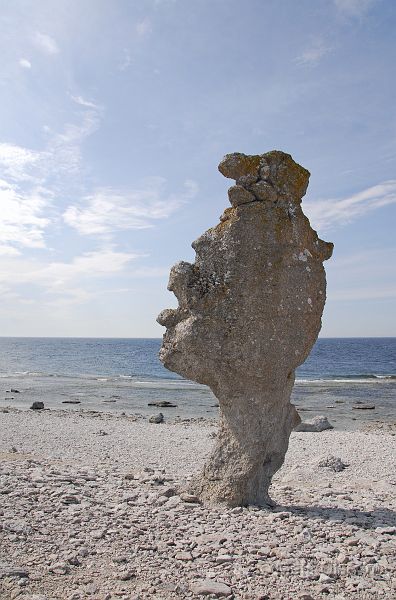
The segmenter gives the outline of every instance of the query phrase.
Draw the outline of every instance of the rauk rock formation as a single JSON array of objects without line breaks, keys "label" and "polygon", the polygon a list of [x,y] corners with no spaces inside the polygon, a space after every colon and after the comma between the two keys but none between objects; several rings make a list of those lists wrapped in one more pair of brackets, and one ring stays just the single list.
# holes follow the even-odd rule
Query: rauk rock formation
[{"label": "rauk rock formation", "polygon": [[296,409],[290,402],[295,370],[307,357],[319,333],[325,300],[326,283],[323,262],[331,256],[333,245],[320,240],[299,206],[308,186],[309,172],[293,161],[291,156],[278,150],[261,155],[250,156],[238,153],[226,155],[219,165],[220,173],[237,181],[228,191],[231,207],[225,210],[217,226],[208,230],[192,244],[196,252],[196,263],[179,262],[172,268],[168,288],[177,296],[179,308],[162,310],[157,322],[167,327],[159,357],[167,368],[211,388],[220,403],[220,424],[215,446],[201,474],[191,484],[191,491],[208,503],[223,503],[231,506],[253,504],[271,504],[268,489],[273,475],[283,463],[291,431],[300,421]]}]

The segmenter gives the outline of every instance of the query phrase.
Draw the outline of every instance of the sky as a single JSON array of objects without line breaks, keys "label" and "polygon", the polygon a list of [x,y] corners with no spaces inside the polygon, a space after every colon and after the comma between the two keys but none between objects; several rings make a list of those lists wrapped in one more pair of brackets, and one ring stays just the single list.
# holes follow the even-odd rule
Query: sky
[{"label": "sky", "polygon": [[274,149],[284,150],[311,172],[310,185],[302,206],[321,238],[335,243],[333,258],[325,264],[329,289],[321,336],[396,336],[395,304],[396,292],[396,77],[396,2],[389,0],[114,0],[0,0],[0,327],[0,336],[160,337],[164,330],[154,321],[161,309],[177,305],[174,296],[166,290],[170,266],[179,260],[195,260],[191,242],[216,222],[228,203],[227,190],[231,183],[216,170],[223,155],[230,152],[261,153]]}]

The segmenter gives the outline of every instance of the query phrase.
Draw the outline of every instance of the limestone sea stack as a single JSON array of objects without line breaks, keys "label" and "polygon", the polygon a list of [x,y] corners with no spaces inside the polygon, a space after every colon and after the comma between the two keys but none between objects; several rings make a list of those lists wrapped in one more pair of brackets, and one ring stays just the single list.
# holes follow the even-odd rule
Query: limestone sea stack
[{"label": "limestone sea stack", "polygon": [[319,239],[300,206],[308,184],[309,172],[284,152],[272,151],[261,155],[227,154],[218,168],[225,177],[237,180],[228,192],[231,207],[225,210],[218,225],[208,230],[192,244],[196,254],[195,263],[179,262],[171,270],[168,289],[174,292],[179,302],[178,309],[166,309],[158,316],[158,322],[166,328],[159,356],[165,367],[185,377],[209,386],[219,401],[220,409],[219,431],[214,448],[201,474],[193,480],[189,490],[206,503],[232,506],[253,504],[260,505],[271,504],[268,492],[272,476],[283,464],[291,431],[301,421],[290,399],[296,369],[307,357],[319,333],[326,294],[326,282],[323,261],[331,257],[333,245]]}]

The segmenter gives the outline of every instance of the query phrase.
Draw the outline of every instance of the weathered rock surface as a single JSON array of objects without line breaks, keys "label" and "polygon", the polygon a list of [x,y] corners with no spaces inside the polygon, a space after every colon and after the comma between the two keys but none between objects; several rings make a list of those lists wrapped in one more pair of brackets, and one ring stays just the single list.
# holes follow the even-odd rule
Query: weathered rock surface
[{"label": "weathered rock surface", "polygon": [[333,429],[333,426],[326,417],[322,415],[318,415],[309,420],[302,422],[296,426],[295,430],[302,432],[321,432],[329,429]]},{"label": "weathered rock surface", "polygon": [[232,592],[231,588],[226,584],[221,582],[217,582],[210,579],[207,579],[191,584],[191,590],[194,594],[206,596],[209,595],[213,595],[219,597],[225,596],[229,596]]},{"label": "weathered rock surface", "polygon": [[159,414],[152,415],[149,417],[149,421],[150,423],[159,424],[163,422],[164,420],[164,415],[161,413],[157,413]]},{"label": "weathered rock surface", "polygon": [[226,155],[218,167],[222,174],[236,180],[237,185],[230,188],[229,197],[232,207],[225,210],[217,226],[207,231],[192,244],[197,254],[195,263],[179,262],[172,268],[168,288],[175,293],[180,306],[175,310],[167,309],[159,315],[158,322],[167,327],[159,357],[167,368],[210,387],[220,402],[220,427],[215,446],[202,474],[191,484],[191,492],[198,495],[203,501],[230,505],[269,504],[268,490],[272,475],[282,466],[291,430],[299,423],[299,416],[290,401],[295,369],[306,359],[319,333],[325,300],[326,281],[322,263],[331,256],[333,245],[319,239],[301,210],[300,203],[308,184],[309,172],[293,161],[290,155],[276,150],[262,155],[248,156],[239,153]]},{"label": "weathered rock surface", "polygon": [[40,401],[37,401],[33,402],[30,408],[33,410],[43,410],[44,408],[44,403]]},{"label": "weathered rock surface", "polygon": [[332,456],[334,455],[329,455],[319,461],[318,466],[328,468],[335,472],[340,472],[344,470],[348,465],[342,461],[342,459],[338,457]]}]

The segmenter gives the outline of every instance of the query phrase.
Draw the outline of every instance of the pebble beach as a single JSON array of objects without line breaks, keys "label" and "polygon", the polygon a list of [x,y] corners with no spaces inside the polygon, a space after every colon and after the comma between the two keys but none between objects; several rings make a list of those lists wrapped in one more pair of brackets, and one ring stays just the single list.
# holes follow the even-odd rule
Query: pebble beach
[{"label": "pebble beach", "polygon": [[201,469],[216,435],[216,421],[207,419],[167,419],[161,424],[151,424],[146,417],[87,411],[46,410],[36,411],[8,407],[0,411],[0,599],[5,600],[114,600],[212,598],[305,600],[321,598],[340,599],[396,598],[395,564],[396,546],[396,427],[390,423],[363,424],[359,431],[293,432],[284,466],[276,475],[270,490],[276,509],[204,507],[182,491],[185,484],[196,471]]}]

